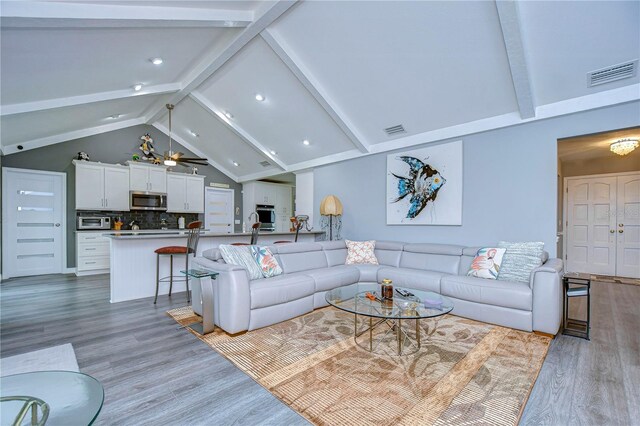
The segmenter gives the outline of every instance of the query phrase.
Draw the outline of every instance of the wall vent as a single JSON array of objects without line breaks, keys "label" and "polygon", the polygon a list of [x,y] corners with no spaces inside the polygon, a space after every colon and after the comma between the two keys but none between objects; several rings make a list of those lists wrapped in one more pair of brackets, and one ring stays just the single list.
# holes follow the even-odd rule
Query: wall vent
[{"label": "wall vent", "polygon": [[389,136],[396,135],[394,134],[406,133],[406,131],[403,126],[404,125],[399,124],[399,125],[392,126],[384,129],[385,133]]},{"label": "wall vent", "polygon": [[632,61],[616,65],[587,73],[587,83],[588,87],[591,87],[615,81],[633,77],[637,74],[638,60]]},{"label": "wall vent", "polygon": [[264,167],[268,167],[272,165],[271,164],[270,162],[265,160],[265,161],[260,162],[259,164]]}]

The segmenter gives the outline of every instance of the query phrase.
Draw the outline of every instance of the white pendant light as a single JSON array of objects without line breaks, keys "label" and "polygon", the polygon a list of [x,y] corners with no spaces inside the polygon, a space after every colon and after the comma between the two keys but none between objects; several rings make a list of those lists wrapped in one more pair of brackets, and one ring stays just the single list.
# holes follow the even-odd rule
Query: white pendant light
[{"label": "white pendant light", "polygon": [[615,142],[610,145],[610,150],[616,154],[623,156],[628,154],[635,150],[639,145],[639,139],[633,138],[624,138],[626,139],[621,139]]},{"label": "white pendant light", "polygon": [[172,147],[172,111],[174,108],[174,104],[166,104],[166,108],[168,109],[169,113],[169,146],[168,157],[164,161],[164,165],[167,166],[172,167],[177,165],[176,161],[172,159],[173,154]]}]

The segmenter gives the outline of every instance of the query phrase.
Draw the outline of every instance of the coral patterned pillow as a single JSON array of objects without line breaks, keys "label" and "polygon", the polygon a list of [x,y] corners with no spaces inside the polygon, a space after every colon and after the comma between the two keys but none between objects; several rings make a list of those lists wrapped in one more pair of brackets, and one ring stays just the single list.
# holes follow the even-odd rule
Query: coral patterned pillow
[{"label": "coral patterned pillow", "polygon": [[375,241],[367,241],[361,242],[345,240],[348,251],[345,264],[379,264],[374,252],[375,245]]},{"label": "coral patterned pillow", "polygon": [[262,272],[262,275],[266,278],[275,276],[279,275],[283,273],[283,271],[277,260],[273,255],[269,248],[256,246],[250,246],[251,252]]},{"label": "coral patterned pillow", "polygon": [[479,249],[471,265],[467,275],[482,278],[491,279],[495,280],[498,276],[503,257],[506,251],[504,248],[498,248],[488,247]]}]

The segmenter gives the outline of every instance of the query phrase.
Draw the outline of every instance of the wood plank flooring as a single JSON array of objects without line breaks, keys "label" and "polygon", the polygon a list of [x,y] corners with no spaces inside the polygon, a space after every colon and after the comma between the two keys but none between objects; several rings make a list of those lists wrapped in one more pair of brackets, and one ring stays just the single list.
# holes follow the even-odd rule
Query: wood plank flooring
[{"label": "wood plank flooring", "polygon": [[[113,304],[109,303],[108,275],[77,278],[72,275],[52,275],[8,280],[0,285],[0,357],[9,356],[69,342],[73,344],[81,370],[99,379],[105,387],[105,404],[96,424],[231,425],[287,425],[308,424],[305,420],[226,360],[190,334],[180,329],[165,313],[168,309],[186,305],[184,293],[160,298],[156,307],[151,299]],[[523,425],[547,424],[552,425],[640,425],[640,286],[600,283],[594,283],[592,301],[592,338],[590,342],[573,337],[559,336],[554,340],[521,419]]]}]

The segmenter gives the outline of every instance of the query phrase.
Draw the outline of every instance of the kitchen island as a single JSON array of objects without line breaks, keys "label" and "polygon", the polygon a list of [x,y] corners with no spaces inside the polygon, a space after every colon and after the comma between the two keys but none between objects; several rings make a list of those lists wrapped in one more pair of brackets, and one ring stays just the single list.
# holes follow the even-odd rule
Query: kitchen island
[{"label": "kitchen island", "polygon": [[[110,299],[111,303],[150,297],[155,296],[156,274],[156,255],[154,251],[159,247],[170,246],[186,246],[187,230],[146,230],[144,231],[116,231],[106,232],[102,235],[110,239]],[[239,242],[250,243],[251,233],[244,233],[222,234],[202,231],[196,254],[201,255],[203,251],[225,244]],[[258,241],[260,245],[267,245],[280,240],[293,241],[296,233],[290,232],[260,233]],[[304,242],[315,241],[317,234],[321,236],[322,232],[300,232],[298,242]],[[174,275],[181,276],[180,270],[184,270],[184,256],[175,256],[174,261]],[[160,260],[160,277],[169,276],[169,258],[164,256]],[[173,285],[172,294],[183,292],[186,290],[184,281],[176,281]],[[159,295],[168,295],[169,287],[169,282],[160,282]],[[183,297],[186,305],[186,297],[182,293],[176,297]]]}]

